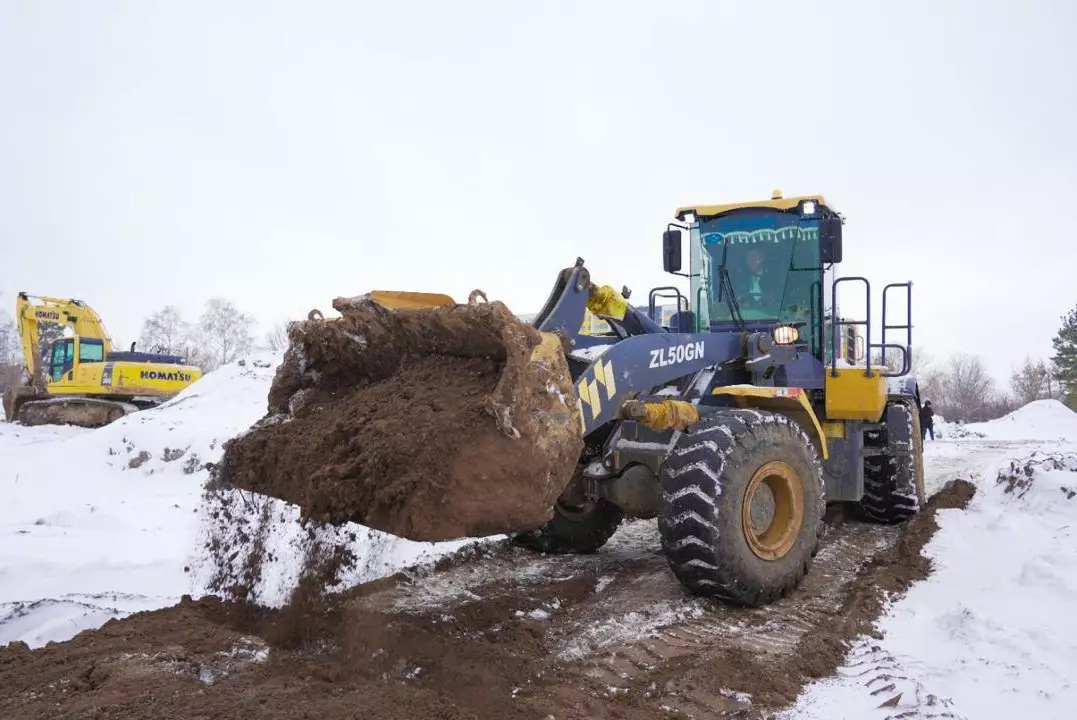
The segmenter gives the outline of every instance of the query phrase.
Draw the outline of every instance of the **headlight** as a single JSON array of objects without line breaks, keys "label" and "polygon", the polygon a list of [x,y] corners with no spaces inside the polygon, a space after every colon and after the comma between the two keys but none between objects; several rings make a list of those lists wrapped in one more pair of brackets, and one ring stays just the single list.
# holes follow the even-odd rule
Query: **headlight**
[{"label": "headlight", "polygon": [[796,342],[799,338],[799,332],[797,328],[790,326],[777,326],[773,331],[774,343],[781,345],[790,345]]}]

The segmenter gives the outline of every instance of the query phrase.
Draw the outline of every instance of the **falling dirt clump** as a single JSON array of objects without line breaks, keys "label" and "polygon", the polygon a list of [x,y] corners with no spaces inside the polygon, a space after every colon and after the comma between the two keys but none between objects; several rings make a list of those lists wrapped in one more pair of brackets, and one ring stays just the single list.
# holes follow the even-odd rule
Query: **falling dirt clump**
[{"label": "falling dirt clump", "polygon": [[[352,521],[413,540],[436,541],[534,529],[551,518],[553,503],[571,477],[582,448],[570,377],[556,336],[551,344],[499,302],[428,309],[391,311],[365,298],[335,300],[341,318],[293,323],[289,328],[290,345],[269,393],[269,414],[248,432],[226,443],[221,461],[214,469],[214,485],[254,491],[300,505],[304,519],[336,524]],[[557,352],[532,354],[552,344]]]}]

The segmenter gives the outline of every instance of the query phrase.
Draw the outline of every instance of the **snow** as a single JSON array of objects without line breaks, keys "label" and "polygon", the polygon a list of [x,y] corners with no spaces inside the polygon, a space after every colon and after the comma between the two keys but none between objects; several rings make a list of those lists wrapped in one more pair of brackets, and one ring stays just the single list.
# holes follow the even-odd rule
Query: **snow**
[{"label": "snow", "polygon": [[1036,400],[998,419],[983,423],[970,423],[959,425],[952,423],[936,423],[936,433],[946,437],[981,437],[993,440],[1062,440],[1077,441],[1077,413],[1055,400]]},{"label": "snow", "polygon": [[[201,550],[203,527],[202,487],[209,474],[204,465],[219,459],[223,442],[245,431],[266,412],[267,393],[282,355],[263,352],[208,373],[164,405],[128,416],[103,428],[88,429],[65,426],[26,427],[0,422],[0,490],[5,501],[0,504],[0,645],[20,639],[32,647],[65,639],[114,618],[175,604],[183,594],[205,595],[205,558]],[[402,567],[452,551],[465,543],[415,543],[352,525],[337,532],[354,532],[359,566],[344,581],[348,585],[389,574]],[[296,581],[299,554],[280,553],[269,570],[258,600],[279,605]],[[300,535],[296,508],[266,498],[283,510],[286,522],[276,525],[273,546],[279,550]]]},{"label": "snow", "polygon": [[861,638],[836,676],[823,679],[807,687],[792,710],[780,717],[812,719],[832,718],[837,707],[845,718],[928,717],[978,718],[1069,717],[1077,704],[1077,618],[1071,611],[1077,587],[1077,442],[1058,442],[1059,437],[1075,438],[1073,413],[1054,401],[1039,401],[1004,418],[977,426],[986,439],[927,444],[926,460],[933,491],[951,477],[966,477],[979,489],[966,511],[946,510],[938,512],[939,531],[923,551],[934,562],[934,572],[891,605],[875,626],[882,638]]}]

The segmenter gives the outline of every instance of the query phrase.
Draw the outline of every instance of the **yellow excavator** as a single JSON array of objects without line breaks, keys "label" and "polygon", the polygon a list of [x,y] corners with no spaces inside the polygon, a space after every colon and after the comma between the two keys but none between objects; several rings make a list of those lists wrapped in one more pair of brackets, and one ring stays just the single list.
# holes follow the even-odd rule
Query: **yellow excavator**
[{"label": "yellow excavator", "polygon": [[[3,401],[6,420],[26,425],[65,424],[99,428],[128,414],[163,402],[198,380],[202,374],[199,368],[188,364],[178,355],[136,352],[133,343],[129,352],[114,351],[111,340],[99,315],[85,302],[74,299],[32,295],[20,291],[16,301],[16,319],[24,356],[23,384],[6,388]],[[43,325],[60,327],[62,335],[51,340],[43,354],[41,330]]]}]

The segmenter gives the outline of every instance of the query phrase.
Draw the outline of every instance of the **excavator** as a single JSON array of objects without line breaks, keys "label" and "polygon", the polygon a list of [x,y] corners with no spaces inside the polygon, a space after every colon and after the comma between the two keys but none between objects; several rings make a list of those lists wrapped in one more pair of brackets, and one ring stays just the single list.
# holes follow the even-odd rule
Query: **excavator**
[{"label": "excavator", "polygon": [[[130,351],[116,351],[98,313],[82,300],[35,295],[19,292],[16,302],[16,319],[24,357],[23,384],[5,389],[3,403],[6,421],[27,425],[67,424],[93,428],[106,425],[126,415],[162,403],[201,378],[201,369],[187,364],[179,355],[138,352],[132,346]],[[42,353],[42,325],[62,328],[62,335],[50,341],[46,352]]]}]

